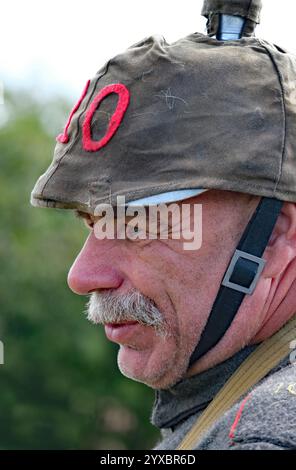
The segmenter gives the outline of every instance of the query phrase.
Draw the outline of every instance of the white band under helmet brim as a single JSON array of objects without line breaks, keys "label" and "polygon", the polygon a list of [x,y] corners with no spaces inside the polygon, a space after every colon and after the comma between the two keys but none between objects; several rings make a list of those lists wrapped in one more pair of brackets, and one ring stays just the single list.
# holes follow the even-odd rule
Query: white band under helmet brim
[{"label": "white band under helmet brim", "polygon": [[140,199],[129,202],[126,206],[141,206],[158,205],[164,203],[170,203],[188,199],[199,195],[209,190],[206,189],[189,189],[187,190],[179,190],[168,192],[163,193]]}]

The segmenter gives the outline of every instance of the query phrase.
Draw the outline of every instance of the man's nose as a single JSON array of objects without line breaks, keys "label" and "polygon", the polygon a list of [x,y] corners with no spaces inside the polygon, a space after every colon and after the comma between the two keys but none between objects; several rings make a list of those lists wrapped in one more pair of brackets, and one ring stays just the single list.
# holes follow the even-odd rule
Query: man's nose
[{"label": "man's nose", "polygon": [[74,262],[68,274],[68,285],[72,291],[80,295],[85,295],[95,290],[104,289],[114,289],[119,288],[123,281],[123,277],[115,266],[115,258],[114,253],[110,250],[110,246],[107,246],[109,240],[97,240],[92,232],[87,239],[81,251]]}]

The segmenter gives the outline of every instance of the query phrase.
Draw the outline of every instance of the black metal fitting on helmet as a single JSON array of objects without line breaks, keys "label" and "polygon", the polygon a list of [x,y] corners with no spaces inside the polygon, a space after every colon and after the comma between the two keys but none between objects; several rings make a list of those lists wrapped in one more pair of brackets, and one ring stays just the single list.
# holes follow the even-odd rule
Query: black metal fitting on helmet
[{"label": "black metal fitting on helmet", "polygon": [[[205,0],[202,9],[202,15],[207,18],[207,32],[209,36],[216,36],[217,39],[222,40],[234,40],[246,36],[252,36],[256,27],[260,22],[260,15],[262,7],[262,0]],[[241,36],[237,37],[238,31],[239,31]]]}]

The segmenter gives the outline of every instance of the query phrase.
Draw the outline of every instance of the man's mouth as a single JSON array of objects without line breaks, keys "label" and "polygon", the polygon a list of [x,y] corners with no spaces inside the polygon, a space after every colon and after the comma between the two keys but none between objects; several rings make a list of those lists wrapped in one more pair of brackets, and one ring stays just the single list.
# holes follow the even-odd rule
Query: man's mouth
[{"label": "man's mouth", "polygon": [[141,326],[139,322],[135,321],[123,321],[121,322],[109,323],[105,324],[105,333],[108,339],[112,341],[117,343],[126,342],[136,333],[137,329]]},{"label": "man's mouth", "polygon": [[124,320],[122,321],[110,323],[105,323],[105,326],[109,326],[114,328],[119,327],[125,325],[130,325],[138,323],[137,321],[133,320],[127,321],[129,320]]}]

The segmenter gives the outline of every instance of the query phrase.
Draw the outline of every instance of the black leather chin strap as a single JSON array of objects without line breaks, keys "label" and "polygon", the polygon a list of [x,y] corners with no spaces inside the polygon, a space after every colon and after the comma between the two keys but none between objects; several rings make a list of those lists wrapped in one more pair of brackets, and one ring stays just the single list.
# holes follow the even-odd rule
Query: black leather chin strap
[{"label": "black leather chin strap", "polygon": [[262,257],[272,233],[283,204],[283,202],[272,198],[262,198],[256,210],[247,226],[227,269],[211,311],[209,318],[198,344],[190,358],[189,367],[218,343],[230,326],[246,294],[251,295],[255,288],[265,264],[265,260]]}]

